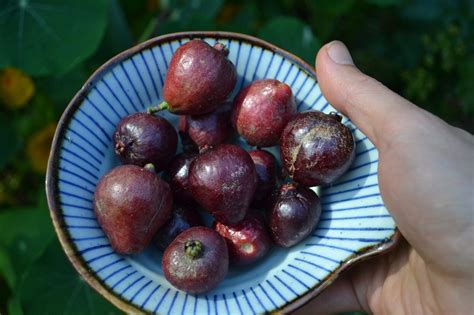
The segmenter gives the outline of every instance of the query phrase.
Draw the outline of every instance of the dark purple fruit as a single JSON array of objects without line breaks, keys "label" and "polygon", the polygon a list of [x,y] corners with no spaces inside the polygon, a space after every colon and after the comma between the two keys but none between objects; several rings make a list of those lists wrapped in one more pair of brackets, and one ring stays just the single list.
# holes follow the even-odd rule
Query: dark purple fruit
[{"label": "dark purple fruit", "polygon": [[189,168],[192,161],[196,158],[198,154],[193,152],[176,155],[171,162],[166,170],[166,175],[175,199],[181,203],[188,204],[193,204],[194,200],[189,189],[189,182],[188,178],[189,172]]},{"label": "dark purple fruit", "polygon": [[134,165],[124,165],[117,167],[101,178],[96,188],[94,199],[94,210],[100,224],[115,251],[121,254],[128,254],[140,252],[147,247],[158,229],[168,220],[171,214],[172,202],[172,193],[167,183],[160,179],[148,165],[145,169]]},{"label": "dark purple fruit", "polygon": [[192,227],[177,236],[164,252],[162,263],[162,268],[166,279],[174,286],[180,290],[193,294],[198,294],[206,292],[214,288],[223,280],[227,273],[229,263],[227,246],[225,240],[215,231],[206,227]]},{"label": "dark purple fruit", "polygon": [[192,162],[189,172],[189,188],[195,200],[213,216],[216,220],[225,224],[236,224],[244,218],[248,210],[256,189],[257,178],[254,164],[250,156],[246,151],[239,147],[234,145],[223,144],[214,149],[210,149],[201,154]]},{"label": "dark purple fruit", "polygon": [[288,122],[293,118],[296,113],[296,107],[291,88],[286,84],[276,80],[269,79],[254,81],[248,86],[241,90],[234,100],[232,114],[232,123],[237,132],[246,140],[248,144],[262,147],[273,146],[278,144],[282,132]]},{"label": "dark purple fruit", "polygon": [[211,112],[224,103],[233,90],[236,83],[237,77],[235,67],[227,57],[228,52],[224,45],[218,43],[213,47],[201,40],[191,40],[177,49],[171,60],[166,77],[163,90],[164,102],[158,108],[158,110],[167,108],[170,111],[176,114],[187,115],[199,115]]},{"label": "dark purple fruit", "polygon": [[175,204],[171,215],[171,219],[158,230],[155,236],[154,240],[154,244],[160,249],[164,251],[179,234],[192,227],[197,226],[203,226],[204,224],[198,212],[192,207],[183,205],[179,205]]},{"label": "dark purple fruit", "polygon": [[312,111],[298,114],[286,127],[281,136],[280,151],[283,165],[293,180],[303,185],[308,186],[328,185],[332,183],[348,170],[355,156],[355,145],[354,138],[349,128],[345,126],[341,123],[341,116],[334,114],[325,114],[321,112]]},{"label": "dark purple fruit", "polygon": [[257,206],[262,205],[267,201],[275,187],[276,183],[277,167],[277,163],[275,158],[270,152],[263,150],[254,150],[249,152],[249,156],[250,155],[254,163],[256,168],[257,178],[257,189],[255,193],[254,202]]},{"label": "dark purple fruit", "polygon": [[254,262],[265,256],[269,250],[271,241],[269,233],[262,218],[257,214],[249,213],[244,220],[235,225],[230,226],[217,222],[215,224],[214,229],[226,240],[229,251],[229,258],[231,263],[237,265],[246,265]]},{"label": "dark purple fruit", "polygon": [[177,147],[177,133],[171,124],[163,118],[145,113],[134,113],[122,119],[117,126],[114,135],[114,140],[115,152],[123,164],[132,164],[142,166],[148,163],[154,164],[157,171],[163,170],[175,154]]},{"label": "dark purple fruit", "polygon": [[319,221],[321,213],[321,205],[320,200],[316,193],[308,188],[301,186],[297,186],[291,183],[281,186],[273,206],[269,211],[268,216],[268,221],[272,239],[278,245],[284,247],[291,247],[307,237],[315,228]]},{"label": "dark purple fruit", "polygon": [[179,130],[182,137],[187,137],[199,148],[206,146],[216,146],[224,142],[228,137],[231,131],[230,122],[230,109],[231,111],[230,103],[227,104],[208,114],[191,116],[189,115],[180,117],[179,126]]}]

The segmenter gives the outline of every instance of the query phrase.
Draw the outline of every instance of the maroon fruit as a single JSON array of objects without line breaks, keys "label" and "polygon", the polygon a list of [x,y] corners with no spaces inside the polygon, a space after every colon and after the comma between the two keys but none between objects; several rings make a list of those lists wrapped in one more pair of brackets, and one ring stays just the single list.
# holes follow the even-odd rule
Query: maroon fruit
[{"label": "maroon fruit", "polygon": [[266,255],[270,248],[270,235],[261,217],[257,214],[249,213],[244,220],[235,225],[230,226],[217,222],[215,225],[215,229],[220,235],[226,239],[227,244],[229,251],[229,258],[231,263],[237,265],[246,265],[254,262]]},{"label": "maroon fruit", "polygon": [[162,266],[165,277],[172,285],[181,290],[193,294],[197,294],[206,292],[214,288],[223,280],[227,273],[229,263],[227,246],[225,241],[218,233],[211,229],[206,227],[193,227],[178,235],[175,239],[168,247],[164,253],[162,261]]},{"label": "maroon fruit", "polygon": [[286,125],[293,117],[296,113],[296,105],[290,87],[286,84],[276,80],[268,79],[254,81],[248,86],[241,90],[234,100],[232,114],[232,123],[237,132],[246,140],[248,144],[263,147],[277,145],[281,134]]},{"label": "maroon fruit", "polygon": [[306,186],[314,186],[331,184],[344,173],[348,170],[355,156],[355,144],[353,136],[349,128],[345,126],[341,123],[341,116],[334,114],[325,114],[321,112],[312,111],[298,114],[286,127],[281,136],[281,141],[280,152],[283,165],[293,179],[299,183]]},{"label": "maroon fruit", "polygon": [[182,138],[187,137],[199,148],[206,146],[216,146],[224,142],[228,137],[230,133],[230,112],[231,108],[230,103],[225,104],[225,105],[210,113],[202,115],[186,116],[181,116],[179,122],[179,130]]},{"label": "maroon fruit", "polygon": [[149,244],[156,232],[170,217],[172,205],[172,196],[171,191],[167,183],[163,181],[155,174],[153,169],[143,168],[133,165],[124,165],[117,167],[101,178],[96,188],[94,199],[94,210],[101,227],[109,239],[112,247],[120,254],[128,254],[140,252]]},{"label": "maroon fruit", "polygon": [[255,193],[254,202],[257,206],[263,205],[268,199],[270,195],[274,189],[276,184],[277,164],[275,157],[269,152],[264,150],[254,150],[249,152],[249,156],[250,155],[254,163],[256,168],[257,178],[257,188]]},{"label": "maroon fruit", "polygon": [[217,44],[213,47],[201,40],[191,40],[177,49],[171,60],[166,77],[163,90],[164,102],[155,110],[168,109],[175,114],[188,115],[198,115],[211,112],[224,103],[233,90],[236,83],[237,77],[235,67],[227,57],[228,52],[223,44]]},{"label": "maroon fruit", "polygon": [[234,145],[223,144],[214,149],[210,149],[201,154],[192,162],[189,172],[189,188],[195,200],[203,207],[210,212],[216,220],[225,224],[236,224],[244,218],[255,193],[257,180],[255,166],[250,156],[246,151],[239,147]]},{"label": "maroon fruit", "polygon": [[171,215],[171,219],[158,230],[154,239],[154,244],[162,250],[165,250],[178,235],[184,231],[194,226],[203,226],[204,224],[198,212],[192,207],[183,205],[179,205],[175,204]]},{"label": "maroon fruit", "polygon": [[177,147],[177,133],[171,124],[163,118],[146,113],[134,113],[122,119],[117,126],[113,137],[114,139],[115,151],[122,163],[143,166],[148,163],[153,163],[158,172],[163,169],[175,154]]},{"label": "maroon fruit", "polygon": [[166,176],[169,183],[174,196],[174,199],[182,203],[187,204],[193,204],[194,200],[189,189],[189,182],[188,178],[189,174],[189,168],[192,161],[197,157],[197,153],[190,152],[177,155],[171,162],[166,170]]},{"label": "maroon fruit", "polygon": [[319,221],[321,213],[321,205],[320,200],[316,193],[308,188],[301,186],[297,186],[294,184],[284,184],[280,189],[273,206],[269,211],[268,216],[268,221],[273,241],[278,245],[284,247],[290,247],[296,244],[308,236],[314,229]]}]

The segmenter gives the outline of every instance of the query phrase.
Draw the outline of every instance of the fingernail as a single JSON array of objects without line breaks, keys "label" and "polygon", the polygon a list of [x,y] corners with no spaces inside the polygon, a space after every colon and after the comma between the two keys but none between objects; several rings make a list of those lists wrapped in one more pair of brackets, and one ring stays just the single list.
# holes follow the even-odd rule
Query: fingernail
[{"label": "fingernail", "polygon": [[347,65],[354,65],[354,63],[350,54],[348,50],[344,44],[342,42],[338,41],[334,41],[329,44],[329,45],[327,49],[328,54],[331,60],[338,64]]}]

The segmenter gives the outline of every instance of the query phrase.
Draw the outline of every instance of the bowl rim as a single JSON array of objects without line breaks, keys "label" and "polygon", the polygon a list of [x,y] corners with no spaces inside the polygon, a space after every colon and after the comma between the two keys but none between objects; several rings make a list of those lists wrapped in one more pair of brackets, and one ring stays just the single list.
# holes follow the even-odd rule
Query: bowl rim
[{"label": "bowl rim", "polygon": [[[66,255],[74,267],[90,286],[119,309],[127,313],[148,312],[134,305],[124,298],[118,295],[103,282],[88,266],[86,262],[80,255],[74,244],[61,216],[58,188],[59,147],[64,138],[67,125],[95,83],[115,65],[140,52],[160,44],[182,39],[199,38],[231,39],[252,44],[279,54],[295,63],[306,71],[317,81],[315,69],[300,58],[285,50],[263,40],[249,35],[232,32],[210,31],[195,31],[191,32],[183,32],[171,33],[152,38],[136,45],[114,56],[98,68],[87,80],[66,107],[58,123],[52,143],[48,161],[45,185],[48,205],[53,224],[61,245]],[[402,236],[397,227],[390,238],[383,242],[363,248],[353,254],[339,265],[336,269],[314,286],[301,295],[271,312],[284,314],[292,312],[301,307],[318,295],[327,287],[338,278],[340,274],[362,260],[388,252],[398,244]]]}]

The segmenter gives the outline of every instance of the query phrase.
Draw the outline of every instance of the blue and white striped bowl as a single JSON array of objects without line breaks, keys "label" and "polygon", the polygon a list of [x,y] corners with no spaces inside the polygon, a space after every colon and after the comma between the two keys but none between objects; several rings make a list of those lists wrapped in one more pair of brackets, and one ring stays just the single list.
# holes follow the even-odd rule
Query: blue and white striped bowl
[{"label": "blue and white striped bowl", "polygon": [[[153,248],[135,256],[121,256],[114,252],[96,220],[92,203],[95,187],[100,177],[118,163],[113,151],[112,135],[119,120],[130,113],[141,111],[162,101],[162,89],[170,59],[177,48],[192,38],[201,38],[212,45],[218,40],[229,48],[229,58],[236,66],[238,77],[236,91],[255,79],[274,78],[289,84],[296,98],[299,111],[314,109],[328,113],[335,110],[323,97],[316,81],[314,70],[298,58],[268,43],[249,36],[231,33],[201,32],[172,34],[152,39],[120,54],[98,69],[73,99],[62,116],[55,136],[48,166],[47,181],[48,202],[55,227],[64,250],[79,273],[98,291],[118,307],[127,312],[144,312],[164,314],[248,314],[280,311],[286,313],[301,306],[332,282],[340,272],[358,260],[391,249],[399,237],[395,224],[386,209],[380,195],[377,176],[378,152],[364,134],[346,118],[343,122],[352,129],[357,143],[356,158],[352,167],[336,184],[318,190],[322,198],[323,212],[321,222],[312,235],[300,244],[289,249],[276,248],[258,264],[244,269],[232,269],[224,281],[215,290],[196,297],[177,290],[166,281],[161,270],[161,254]],[[166,118],[176,124],[178,117],[168,113],[162,113]]]}]

